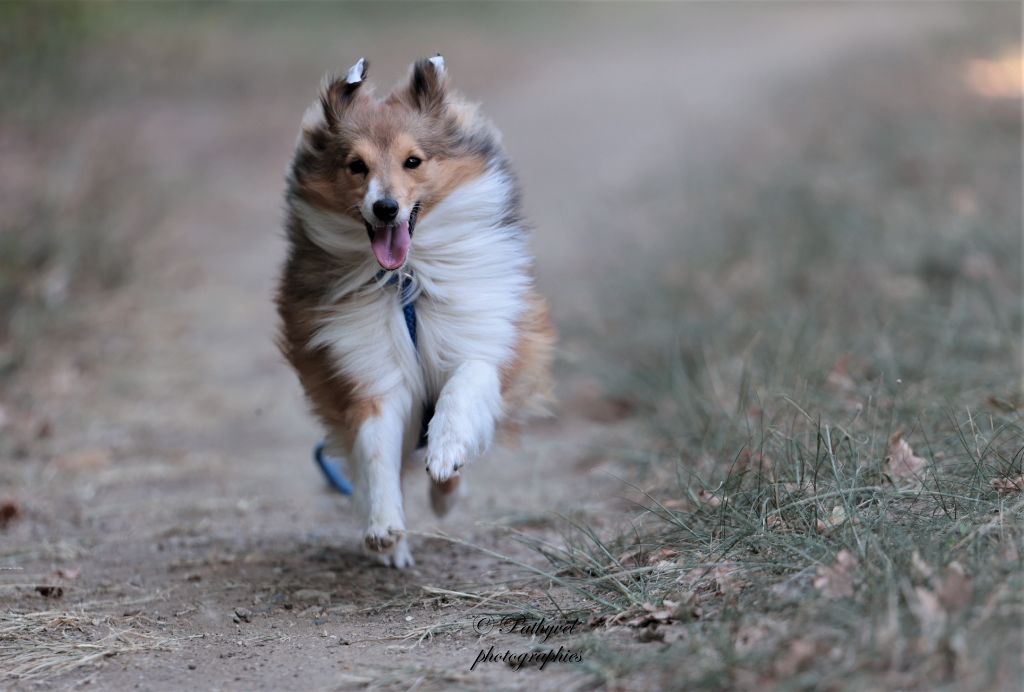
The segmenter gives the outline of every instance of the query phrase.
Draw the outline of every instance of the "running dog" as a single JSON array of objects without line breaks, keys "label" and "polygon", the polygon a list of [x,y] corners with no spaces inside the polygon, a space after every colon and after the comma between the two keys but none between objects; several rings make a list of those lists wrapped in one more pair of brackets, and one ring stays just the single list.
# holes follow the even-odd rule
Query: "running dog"
[{"label": "running dog", "polygon": [[367,551],[386,565],[404,569],[414,564],[407,541],[401,482],[402,469],[424,464],[431,480],[431,505],[442,516],[459,492],[460,468],[488,448],[499,424],[545,413],[552,391],[551,367],[556,339],[545,299],[537,292],[517,182],[497,130],[477,109],[450,90],[444,60],[440,55],[414,63],[410,75],[384,98],[375,97],[367,80],[367,62],[361,58],[342,78],[325,79],[318,98],[306,112],[287,179],[286,208],[287,257],[277,291],[281,351],[295,369],[313,409],[326,429],[330,449],[346,458]]}]

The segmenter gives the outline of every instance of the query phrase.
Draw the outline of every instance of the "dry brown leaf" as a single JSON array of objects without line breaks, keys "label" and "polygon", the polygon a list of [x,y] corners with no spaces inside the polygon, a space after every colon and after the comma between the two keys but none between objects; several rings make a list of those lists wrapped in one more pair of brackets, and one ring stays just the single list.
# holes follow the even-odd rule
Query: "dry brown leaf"
[{"label": "dry brown leaf", "polygon": [[813,582],[814,587],[829,598],[837,598],[852,597],[854,593],[854,573],[858,565],[857,558],[846,550],[842,550],[837,555],[833,566],[820,566]]},{"label": "dry brown leaf", "polygon": [[710,576],[714,581],[718,592],[724,595],[728,595],[737,594],[750,584],[748,581],[742,578],[741,569],[733,563],[724,563],[717,566],[711,571]]},{"label": "dry brown leaf", "polygon": [[822,519],[818,519],[816,525],[816,529],[819,534],[826,534],[830,533],[844,523],[847,519],[845,508],[841,505],[836,505],[832,510],[828,517]]},{"label": "dry brown leaf", "polygon": [[715,509],[721,506],[722,502],[722,498],[718,495],[710,493],[703,489],[698,492],[697,498],[700,504],[711,509]]},{"label": "dry brown leaf", "polygon": [[610,623],[625,621],[626,626],[637,628],[644,628],[649,625],[670,622],[672,618],[672,609],[665,606],[656,606],[651,603],[643,603],[638,614],[635,607],[629,610],[619,614],[611,619]]},{"label": "dry brown leaf", "polygon": [[637,559],[639,556],[641,551],[637,550],[628,550],[617,556],[617,562],[624,567],[636,567],[640,566]]},{"label": "dry brown leaf", "polygon": [[1012,413],[1016,411],[1020,408],[1020,403],[1016,401],[1002,398],[992,394],[988,399],[988,403],[995,408],[1006,413]]},{"label": "dry brown leaf", "polygon": [[888,454],[883,463],[883,470],[890,479],[909,479],[920,480],[924,470],[928,463],[926,459],[915,455],[912,448],[903,437],[903,431],[898,431],[892,437],[889,442]]},{"label": "dry brown leaf", "polygon": [[935,571],[924,560],[916,549],[912,554],[911,558],[911,562],[913,570],[920,578],[927,579],[931,579]]},{"label": "dry brown leaf", "polygon": [[63,597],[64,593],[64,589],[62,586],[50,585],[41,585],[34,588],[42,597],[58,599]]},{"label": "dry brown leaf", "polygon": [[700,617],[702,613],[701,608],[696,605],[696,596],[693,591],[676,592],[665,598],[663,602],[665,606],[671,610],[671,620],[677,622],[686,622]]},{"label": "dry brown leaf", "polygon": [[822,643],[818,640],[808,637],[803,637],[792,641],[786,653],[779,658],[776,667],[776,673],[783,679],[790,678],[808,667],[819,656]]},{"label": "dry brown leaf", "polygon": [[678,551],[668,548],[661,548],[650,553],[647,560],[648,565],[653,565],[668,561],[672,561],[679,555]]},{"label": "dry brown leaf", "polygon": [[637,637],[639,642],[648,643],[658,641],[664,641],[665,637],[665,633],[657,628],[657,624],[651,623],[638,630]]},{"label": "dry brown leaf", "polygon": [[856,394],[857,388],[856,384],[849,373],[849,369],[852,359],[851,355],[844,355],[838,359],[829,373],[826,380],[827,385],[837,393],[846,397],[849,397]]},{"label": "dry brown leaf", "polygon": [[1013,478],[998,478],[994,479],[990,482],[992,487],[1000,494],[1005,495],[1024,492],[1024,475]]},{"label": "dry brown leaf", "polygon": [[914,598],[910,600],[910,608],[920,623],[922,633],[929,637],[935,636],[943,627],[946,621],[946,612],[942,606],[938,597],[934,592],[923,587],[915,587],[914,592]]},{"label": "dry brown leaf", "polygon": [[973,599],[973,578],[967,575],[965,570],[961,564],[955,561],[946,566],[943,577],[936,590],[936,594],[940,603],[950,612],[957,612],[967,607]]},{"label": "dry brown leaf", "polygon": [[748,449],[743,449],[737,457],[735,461],[730,468],[729,475],[732,478],[743,475],[749,471],[757,474],[763,477],[774,479],[774,464],[771,458],[759,452],[753,452]]},{"label": "dry brown leaf", "polygon": [[4,528],[10,523],[19,518],[22,514],[21,506],[13,500],[6,500],[0,503],[0,529]]}]

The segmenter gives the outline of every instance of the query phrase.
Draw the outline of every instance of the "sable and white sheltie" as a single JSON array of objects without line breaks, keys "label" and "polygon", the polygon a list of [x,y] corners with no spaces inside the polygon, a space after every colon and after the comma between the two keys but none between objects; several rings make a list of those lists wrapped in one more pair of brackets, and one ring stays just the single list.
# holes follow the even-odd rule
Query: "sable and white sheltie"
[{"label": "sable and white sheltie", "polygon": [[[431,480],[431,505],[442,516],[458,493],[459,469],[488,447],[499,423],[545,412],[552,388],[550,369],[556,339],[546,304],[535,287],[517,183],[495,127],[475,107],[450,91],[442,56],[415,62],[410,76],[383,99],[375,98],[366,80],[367,62],[361,58],[343,78],[325,80],[318,98],[306,112],[287,180],[286,227],[289,250],[276,297],[281,321],[280,348],[296,370],[313,409],[326,428],[330,450],[346,458],[363,527],[365,549],[388,566],[411,567],[401,488],[401,469],[424,463]],[[426,445],[418,450],[425,430]]]}]

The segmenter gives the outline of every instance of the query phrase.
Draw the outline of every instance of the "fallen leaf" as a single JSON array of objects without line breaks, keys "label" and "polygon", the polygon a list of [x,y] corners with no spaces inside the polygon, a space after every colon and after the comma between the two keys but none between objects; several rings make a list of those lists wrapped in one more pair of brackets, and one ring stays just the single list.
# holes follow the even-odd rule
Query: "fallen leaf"
[{"label": "fallen leaf", "polygon": [[849,368],[852,361],[852,356],[848,355],[844,355],[837,360],[826,378],[826,384],[837,393],[848,397],[856,394],[857,389],[856,384],[849,373]]},{"label": "fallen leaf", "polygon": [[903,431],[898,431],[892,437],[889,442],[888,454],[883,463],[883,470],[890,479],[910,479],[921,480],[922,473],[927,464],[927,460],[914,454],[913,450],[903,437]]},{"label": "fallen leaf", "polygon": [[737,594],[750,584],[749,582],[742,578],[741,570],[735,564],[729,563],[724,563],[714,568],[711,572],[711,576],[715,583],[719,593],[726,595]]},{"label": "fallen leaf", "polygon": [[657,624],[652,623],[640,629],[637,635],[637,639],[641,642],[648,643],[658,641],[664,641],[665,633],[657,629]]},{"label": "fallen leaf", "polygon": [[698,493],[697,498],[700,504],[711,509],[715,509],[721,506],[722,502],[722,498],[718,495],[709,492],[702,488]]},{"label": "fallen leaf", "polygon": [[988,403],[995,408],[1006,413],[1012,413],[1019,409],[1020,407],[1019,403],[999,397],[995,395],[991,395],[988,399]]},{"label": "fallen leaf", "polygon": [[653,565],[667,561],[674,560],[679,555],[678,551],[668,548],[662,548],[649,553],[647,561],[648,565]]},{"label": "fallen leaf", "polygon": [[967,575],[965,570],[959,562],[954,561],[947,566],[944,572],[943,577],[936,590],[936,594],[940,603],[950,612],[955,612],[963,609],[971,603],[974,594],[973,587],[973,578]]},{"label": "fallen leaf", "polygon": [[931,579],[934,573],[933,569],[924,560],[918,551],[914,550],[911,557],[911,563],[913,570],[920,578],[927,579]]},{"label": "fallen leaf", "polygon": [[644,628],[651,625],[664,624],[675,622],[685,622],[700,617],[701,609],[695,605],[696,599],[692,591],[675,592],[664,599],[660,606],[649,602],[643,603],[639,608],[635,607],[614,616],[608,620],[608,625],[623,622],[626,626],[636,628]]},{"label": "fallen leaf", "polygon": [[686,622],[700,617],[702,613],[701,608],[696,605],[696,594],[692,591],[687,591],[672,593],[663,600],[664,605],[671,610],[671,620],[677,622]]},{"label": "fallen leaf", "polygon": [[1024,492],[1024,474],[1015,478],[998,478],[990,481],[992,488],[1002,495],[1012,494]]},{"label": "fallen leaf", "polygon": [[842,505],[836,505],[827,518],[817,520],[816,529],[819,534],[827,534],[832,532],[847,520],[845,509]]},{"label": "fallen leaf", "polygon": [[820,655],[819,647],[823,644],[818,640],[808,637],[803,637],[792,641],[786,653],[779,658],[776,667],[776,673],[783,679],[790,678],[808,667]]},{"label": "fallen leaf", "polygon": [[16,502],[12,500],[5,500],[0,505],[0,529],[5,528],[10,523],[17,519],[22,515],[22,511],[20,505]]},{"label": "fallen leaf", "polygon": [[834,564],[830,566],[819,566],[816,577],[813,582],[814,587],[829,598],[837,598],[852,597],[854,593],[854,573],[858,565],[856,557],[846,550],[841,550],[837,555]]},{"label": "fallen leaf", "polygon": [[637,550],[629,550],[622,553],[617,557],[617,561],[624,567],[635,567],[640,566],[638,561],[641,551]]},{"label": "fallen leaf", "polygon": [[922,633],[929,637],[935,636],[944,626],[946,619],[946,613],[937,595],[932,591],[923,587],[915,587],[914,592],[914,598],[908,600],[911,610],[917,618],[920,624]]}]

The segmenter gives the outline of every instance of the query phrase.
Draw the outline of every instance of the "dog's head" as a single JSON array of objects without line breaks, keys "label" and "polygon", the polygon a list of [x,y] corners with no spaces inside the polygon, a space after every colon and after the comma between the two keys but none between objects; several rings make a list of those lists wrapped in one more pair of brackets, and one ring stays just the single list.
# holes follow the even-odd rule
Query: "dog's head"
[{"label": "dog's head", "polygon": [[410,76],[383,99],[376,99],[366,79],[368,62],[361,58],[343,77],[325,80],[319,98],[306,113],[292,170],[293,192],[307,203],[319,209],[346,216],[359,223],[369,237],[368,247],[384,270],[398,270],[407,260],[417,221],[457,186],[483,173],[495,146],[490,137],[481,137],[479,125],[474,125],[473,110],[450,95],[444,60],[440,55],[413,63]]}]

